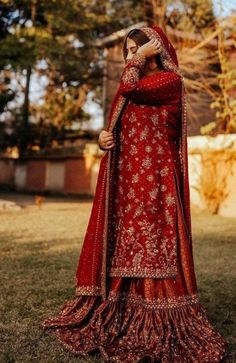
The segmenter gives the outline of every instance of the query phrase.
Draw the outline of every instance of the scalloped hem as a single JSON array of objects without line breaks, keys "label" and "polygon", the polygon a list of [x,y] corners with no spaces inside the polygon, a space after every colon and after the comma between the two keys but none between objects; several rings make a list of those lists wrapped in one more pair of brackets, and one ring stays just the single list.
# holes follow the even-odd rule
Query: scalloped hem
[{"label": "scalloped hem", "polygon": [[227,351],[228,343],[211,324],[208,319],[204,307],[198,302],[192,302],[173,307],[151,308],[137,302],[118,298],[114,300],[101,301],[101,297],[81,296],[75,299],[66,301],[61,312],[58,317],[45,320],[42,325],[44,329],[50,329],[49,331],[56,334],[57,338],[64,348],[74,354],[83,357],[90,357],[95,350],[99,351],[104,362],[131,363],[143,362],[160,363],[220,363]]}]

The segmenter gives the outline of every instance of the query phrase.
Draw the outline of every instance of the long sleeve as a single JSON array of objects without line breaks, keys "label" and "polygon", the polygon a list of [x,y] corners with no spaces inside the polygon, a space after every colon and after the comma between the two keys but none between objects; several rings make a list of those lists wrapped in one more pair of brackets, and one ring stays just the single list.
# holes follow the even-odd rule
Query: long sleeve
[{"label": "long sleeve", "polygon": [[158,72],[151,75],[144,75],[144,68],[146,61],[145,57],[140,53],[136,53],[131,60],[129,60],[124,69],[121,76],[119,89],[121,94],[128,99],[138,103],[149,104],[157,104],[172,103],[179,102],[180,98],[181,82],[181,78],[176,73],[168,71]]}]

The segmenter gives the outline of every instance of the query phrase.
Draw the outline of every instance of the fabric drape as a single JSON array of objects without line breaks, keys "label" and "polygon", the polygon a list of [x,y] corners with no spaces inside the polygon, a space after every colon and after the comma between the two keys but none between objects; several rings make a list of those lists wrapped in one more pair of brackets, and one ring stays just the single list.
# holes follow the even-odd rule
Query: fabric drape
[{"label": "fabric drape", "polygon": [[208,320],[206,311],[200,303],[195,275],[192,242],[188,171],[186,102],[183,78],[179,69],[176,52],[161,28],[154,26],[140,28],[150,39],[157,38],[162,44],[161,58],[164,70],[147,76],[144,72],[146,58],[140,53],[134,54],[133,58],[127,62],[121,75],[119,87],[113,100],[106,130],[113,131],[115,146],[104,154],[101,160],[93,204],[75,275],[75,298],[65,302],[59,315],[43,321],[43,328],[53,330],[65,348],[76,354],[85,356],[98,349],[104,361],[134,363],[146,358],[151,362],[176,363],[192,362],[199,363],[220,362],[227,348],[227,342]]}]

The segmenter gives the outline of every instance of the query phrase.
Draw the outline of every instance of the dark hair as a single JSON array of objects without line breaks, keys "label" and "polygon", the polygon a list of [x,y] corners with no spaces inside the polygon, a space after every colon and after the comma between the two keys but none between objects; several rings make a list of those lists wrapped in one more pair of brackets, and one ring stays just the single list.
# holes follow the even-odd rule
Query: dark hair
[{"label": "dark hair", "polygon": [[[123,56],[125,61],[128,53],[127,50],[127,39],[129,38],[133,40],[137,45],[137,46],[141,46],[148,42],[149,42],[150,39],[148,37],[142,30],[138,29],[132,29],[127,35],[123,45]],[[157,63],[160,68],[164,68],[161,59],[160,54],[157,54],[155,58]]]}]

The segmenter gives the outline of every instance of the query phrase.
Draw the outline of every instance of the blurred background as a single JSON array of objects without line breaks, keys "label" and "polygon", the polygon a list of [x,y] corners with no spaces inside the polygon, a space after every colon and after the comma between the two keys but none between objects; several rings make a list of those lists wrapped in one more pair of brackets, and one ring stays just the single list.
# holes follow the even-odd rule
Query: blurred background
[{"label": "blurred background", "polygon": [[74,277],[92,205],[100,162],[104,152],[99,149],[97,141],[99,133],[107,124],[111,102],[117,88],[124,62],[122,58],[122,48],[124,36],[129,29],[146,25],[158,24],[162,27],[176,48],[187,91],[189,171],[193,228],[193,241],[195,268],[201,300],[213,325],[226,337],[230,344],[225,362],[230,363],[236,362],[235,328],[236,324],[236,281],[234,260],[236,233],[236,37],[236,0],[23,0],[0,0],[0,248],[0,363],[31,362],[43,363],[100,362],[99,358],[79,359],[64,350],[49,336],[42,331],[40,323],[50,316],[56,315],[65,300],[74,297]]},{"label": "blurred background", "polygon": [[236,137],[236,88],[236,0],[142,0],[138,1],[126,0],[70,1],[5,0],[0,2],[0,92],[0,185],[1,189],[46,193],[76,194],[93,196],[102,152],[98,150],[97,139],[100,132],[106,125],[111,104],[124,64],[122,57],[122,47],[124,36],[129,29],[146,25],[158,24],[163,28],[177,49],[180,65],[185,79],[188,101],[188,128],[192,205],[228,216],[235,215],[236,189],[233,181],[236,168],[235,159]]}]

